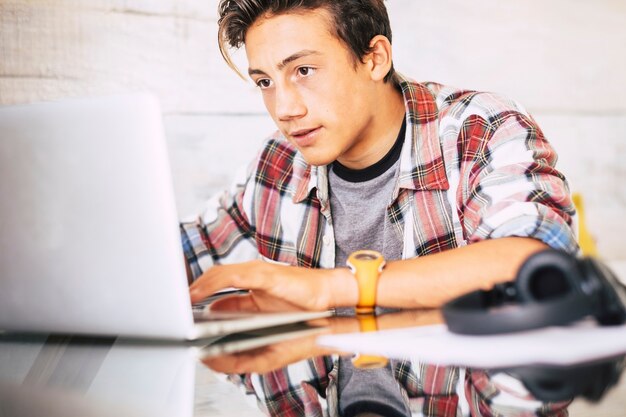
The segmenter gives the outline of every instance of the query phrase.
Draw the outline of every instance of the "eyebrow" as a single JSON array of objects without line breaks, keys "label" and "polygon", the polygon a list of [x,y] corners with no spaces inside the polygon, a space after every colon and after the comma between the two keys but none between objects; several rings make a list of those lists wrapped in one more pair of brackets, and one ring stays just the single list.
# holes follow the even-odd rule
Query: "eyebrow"
[{"label": "eyebrow", "polygon": [[[320,55],[321,53],[317,51],[313,50],[302,50],[291,55],[281,61],[277,65],[278,70],[282,70],[290,63],[304,57],[312,55]],[[255,69],[250,68],[247,73],[250,75],[267,75],[265,72],[259,69]]]}]

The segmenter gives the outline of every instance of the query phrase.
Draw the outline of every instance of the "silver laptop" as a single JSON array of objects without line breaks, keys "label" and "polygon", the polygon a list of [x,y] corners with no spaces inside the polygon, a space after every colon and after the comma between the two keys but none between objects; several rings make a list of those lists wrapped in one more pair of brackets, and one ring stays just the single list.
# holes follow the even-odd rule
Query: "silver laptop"
[{"label": "silver laptop", "polygon": [[76,99],[19,106],[0,107],[0,329],[17,331],[109,335],[173,339],[192,339],[328,316],[329,312],[231,316],[214,319],[204,314],[201,322],[195,324],[190,304],[166,145],[158,101],[150,94],[135,94],[100,98]]}]

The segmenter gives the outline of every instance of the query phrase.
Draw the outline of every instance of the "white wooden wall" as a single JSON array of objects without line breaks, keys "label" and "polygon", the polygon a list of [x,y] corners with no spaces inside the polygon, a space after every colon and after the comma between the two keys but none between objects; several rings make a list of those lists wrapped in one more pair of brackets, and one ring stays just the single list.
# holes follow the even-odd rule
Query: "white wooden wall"
[{"label": "white wooden wall", "polygon": [[[586,197],[588,221],[605,258],[626,260],[626,248],[622,243],[626,230],[626,164],[622,161],[626,156],[626,2],[622,0],[527,0],[523,1],[503,0],[387,0],[394,31],[395,66],[400,72],[419,80],[433,80],[462,87],[500,92],[523,102],[535,117],[560,154],[559,168],[567,174],[574,189]],[[150,90],[161,98],[172,160],[180,217],[199,211],[205,199],[231,181],[235,166],[243,165],[255,152],[260,141],[274,129],[265,113],[259,96],[251,84],[240,80],[222,61],[216,46],[216,0],[0,0],[0,105],[67,97]]]}]

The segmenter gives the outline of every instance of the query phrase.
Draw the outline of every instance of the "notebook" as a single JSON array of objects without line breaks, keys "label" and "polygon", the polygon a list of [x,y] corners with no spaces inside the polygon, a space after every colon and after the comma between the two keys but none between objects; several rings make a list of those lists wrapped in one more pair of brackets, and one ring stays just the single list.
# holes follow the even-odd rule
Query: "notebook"
[{"label": "notebook", "polygon": [[223,315],[214,319],[204,313],[201,322],[195,323],[190,304],[166,143],[158,100],[148,93],[66,100],[0,108],[0,329],[14,331],[121,336],[172,339],[193,339],[329,316],[331,312]]}]

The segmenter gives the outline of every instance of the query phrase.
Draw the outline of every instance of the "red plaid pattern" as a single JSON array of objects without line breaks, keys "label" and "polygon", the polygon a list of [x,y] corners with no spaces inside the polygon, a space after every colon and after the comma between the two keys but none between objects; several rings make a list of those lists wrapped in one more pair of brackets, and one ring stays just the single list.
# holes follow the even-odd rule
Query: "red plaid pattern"
[{"label": "red plaid pattern", "polygon": [[[571,402],[544,403],[537,400],[515,380],[505,374],[469,369],[428,365],[404,360],[392,362],[392,372],[408,399],[413,414],[428,417],[454,417],[464,415],[463,410],[469,410],[471,417],[496,417],[500,416],[523,417],[539,416],[546,417],[564,417],[568,415],[567,407]],[[265,374],[247,374],[231,376],[231,381],[243,388],[247,395],[254,395],[261,410],[271,417],[307,417],[338,416],[337,405],[337,358],[328,356],[308,359]],[[359,382],[367,385],[367,380]]]},{"label": "red plaid pattern", "polygon": [[[401,155],[399,180],[387,213],[390,220],[404,240],[403,258],[427,255],[485,239],[512,236],[534,237],[555,248],[573,252],[578,250],[572,227],[575,212],[565,179],[555,168],[556,154],[530,115],[517,103],[492,94],[460,90],[434,83],[421,84],[403,78],[399,85],[405,99],[407,123],[406,136]],[[334,233],[350,233],[333,229],[328,194],[327,168],[310,166],[290,143],[278,132],[269,138],[243,178],[239,179],[231,191],[210,201],[204,214],[195,222],[181,224],[182,241],[187,260],[195,277],[215,263],[234,263],[261,257],[269,261],[314,268],[331,268],[335,266]]]},{"label": "red plaid pattern", "polygon": [[[493,94],[459,90],[434,83],[420,84],[403,78],[400,85],[406,105],[407,129],[400,160],[399,180],[387,215],[404,240],[403,258],[427,255],[485,239],[512,236],[535,237],[555,248],[573,252],[578,250],[572,226],[575,213],[565,178],[555,169],[556,155],[531,116],[519,104]],[[210,201],[204,214],[196,222],[180,224],[186,258],[196,277],[213,264],[239,262],[259,257],[271,261],[313,268],[334,268],[334,233],[330,209],[326,167],[312,167],[279,133],[275,133],[266,143],[244,177],[239,180],[231,191]],[[497,416],[499,404],[506,407],[506,399],[512,396],[519,407],[520,399],[493,382],[485,371],[463,370],[466,378],[460,379],[461,370],[400,361],[393,364],[394,375],[409,397],[412,407],[426,416],[455,416],[461,413],[461,396],[467,402],[472,415]],[[241,375],[239,381],[249,394],[256,395],[262,409],[272,416],[311,416],[332,415],[332,388],[336,378],[333,357],[311,359],[264,375]],[[507,415],[567,415],[566,404],[539,404],[526,396],[521,398],[529,401],[527,408],[506,408]]]}]

